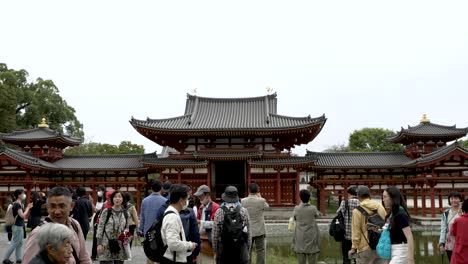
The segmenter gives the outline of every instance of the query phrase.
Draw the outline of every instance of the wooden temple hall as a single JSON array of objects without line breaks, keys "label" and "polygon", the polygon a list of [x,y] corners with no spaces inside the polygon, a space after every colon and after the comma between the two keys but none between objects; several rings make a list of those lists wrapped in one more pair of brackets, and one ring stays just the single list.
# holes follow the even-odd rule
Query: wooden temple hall
[{"label": "wooden temple hall", "polygon": [[226,186],[233,185],[237,187],[241,196],[247,195],[249,183],[256,182],[261,188],[261,192],[272,207],[292,207],[299,202],[300,183],[305,177],[316,190],[319,209],[325,214],[326,200],[331,196],[341,199],[346,198],[346,187],[367,184],[375,196],[379,196],[388,185],[397,185],[403,192],[415,215],[424,215],[440,213],[448,191],[456,189],[466,194],[468,187],[468,150],[459,146],[455,140],[468,134],[468,129],[434,124],[424,117],[418,125],[406,128],[386,139],[392,143],[405,145],[404,152],[330,153],[308,151],[304,157],[291,154],[291,149],[298,145],[310,143],[319,134],[326,122],[325,116],[313,117],[294,117],[277,114],[277,93],[264,96],[248,98],[208,98],[188,94],[184,113],[179,116],[162,119],[130,119],[130,124],[142,135],[163,147],[163,152],[137,155],[91,155],[69,156],[62,154],[65,148],[80,145],[80,140],[60,134],[48,128],[45,120],[33,129],[0,134],[0,181],[0,202],[2,206],[15,188],[25,188],[29,194],[33,191],[46,191],[55,185],[65,185],[73,187],[84,186],[96,197],[96,190],[99,185],[131,192],[135,198],[138,209],[141,201],[147,194],[149,179],[156,177],[176,183],[190,184],[194,191],[201,183],[211,186],[213,199],[219,199]]}]

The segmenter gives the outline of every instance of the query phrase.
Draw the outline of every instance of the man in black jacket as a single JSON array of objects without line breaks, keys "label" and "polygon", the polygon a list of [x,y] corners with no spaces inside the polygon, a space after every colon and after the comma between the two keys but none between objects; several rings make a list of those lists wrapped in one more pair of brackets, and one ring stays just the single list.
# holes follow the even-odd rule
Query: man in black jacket
[{"label": "man in black jacket", "polygon": [[92,215],[94,210],[93,204],[86,198],[84,197],[86,193],[86,191],[84,187],[78,187],[76,191],[77,199],[73,208],[72,215],[73,218],[78,221],[81,227],[83,232],[84,237],[85,241],[90,228],[89,219]]}]

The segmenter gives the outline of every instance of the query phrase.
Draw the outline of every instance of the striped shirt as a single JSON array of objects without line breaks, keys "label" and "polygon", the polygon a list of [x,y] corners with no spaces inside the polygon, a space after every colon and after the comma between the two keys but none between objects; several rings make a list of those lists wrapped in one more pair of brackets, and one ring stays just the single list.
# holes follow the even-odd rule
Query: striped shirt
[{"label": "striped shirt", "polygon": [[[345,226],[346,230],[345,239],[347,240],[351,240],[352,231],[351,230],[352,214],[354,209],[358,207],[360,204],[359,200],[356,198],[351,198],[347,200],[348,202],[348,207],[346,208],[344,199],[341,203],[340,206],[337,211],[337,213],[341,210],[345,220]],[[348,214],[349,212],[349,216],[348,218]]]}]

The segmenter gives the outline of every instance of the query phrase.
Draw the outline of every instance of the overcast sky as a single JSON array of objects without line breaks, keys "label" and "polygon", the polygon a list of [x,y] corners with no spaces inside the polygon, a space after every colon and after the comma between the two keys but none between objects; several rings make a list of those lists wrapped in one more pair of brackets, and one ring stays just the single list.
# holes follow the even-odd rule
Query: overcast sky
[{"label": "overcast sky", "polygon": [[321,151],[333,145],[347,143],[350,132],[366,127],[376,127],[399,131],[402,126],[417,125],[425,112],[433,123],[468,127],[468,1],[312,1],[127,1],[75,1],[1,1],[0,6],[0,60],[10,68],[28,70],[32,79],[39,77],[53,80],[58,87],[61,95],[76,111],[76,116],[84,125],[86,141],[116,144],[125,140],[144,145],[146,152],[160,151],[161,147],[139,134],[129,123],[132,116],[139,119],[176,117],[184,113],[186,94],[197,88],[197,95],[205,97],[250,97],[267,95],[267,86],[277,93],[279,114],[298,117],[326,115],[328,119],[323,129],[313,142],[296,147],[293,152],[302,155],[306,150]]}]

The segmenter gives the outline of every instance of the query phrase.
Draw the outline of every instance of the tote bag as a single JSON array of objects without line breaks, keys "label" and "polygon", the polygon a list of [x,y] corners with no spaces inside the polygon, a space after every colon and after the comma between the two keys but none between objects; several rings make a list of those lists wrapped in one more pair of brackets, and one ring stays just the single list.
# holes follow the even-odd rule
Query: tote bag
[{"label": "tote bag", "polygon": [[380,237],[379,241],[377,245],[376,250],[377,253],[380,258],[388,260],[391,259],[391,248],[390,229],[390,225],[389,227],[383,230]]}]

